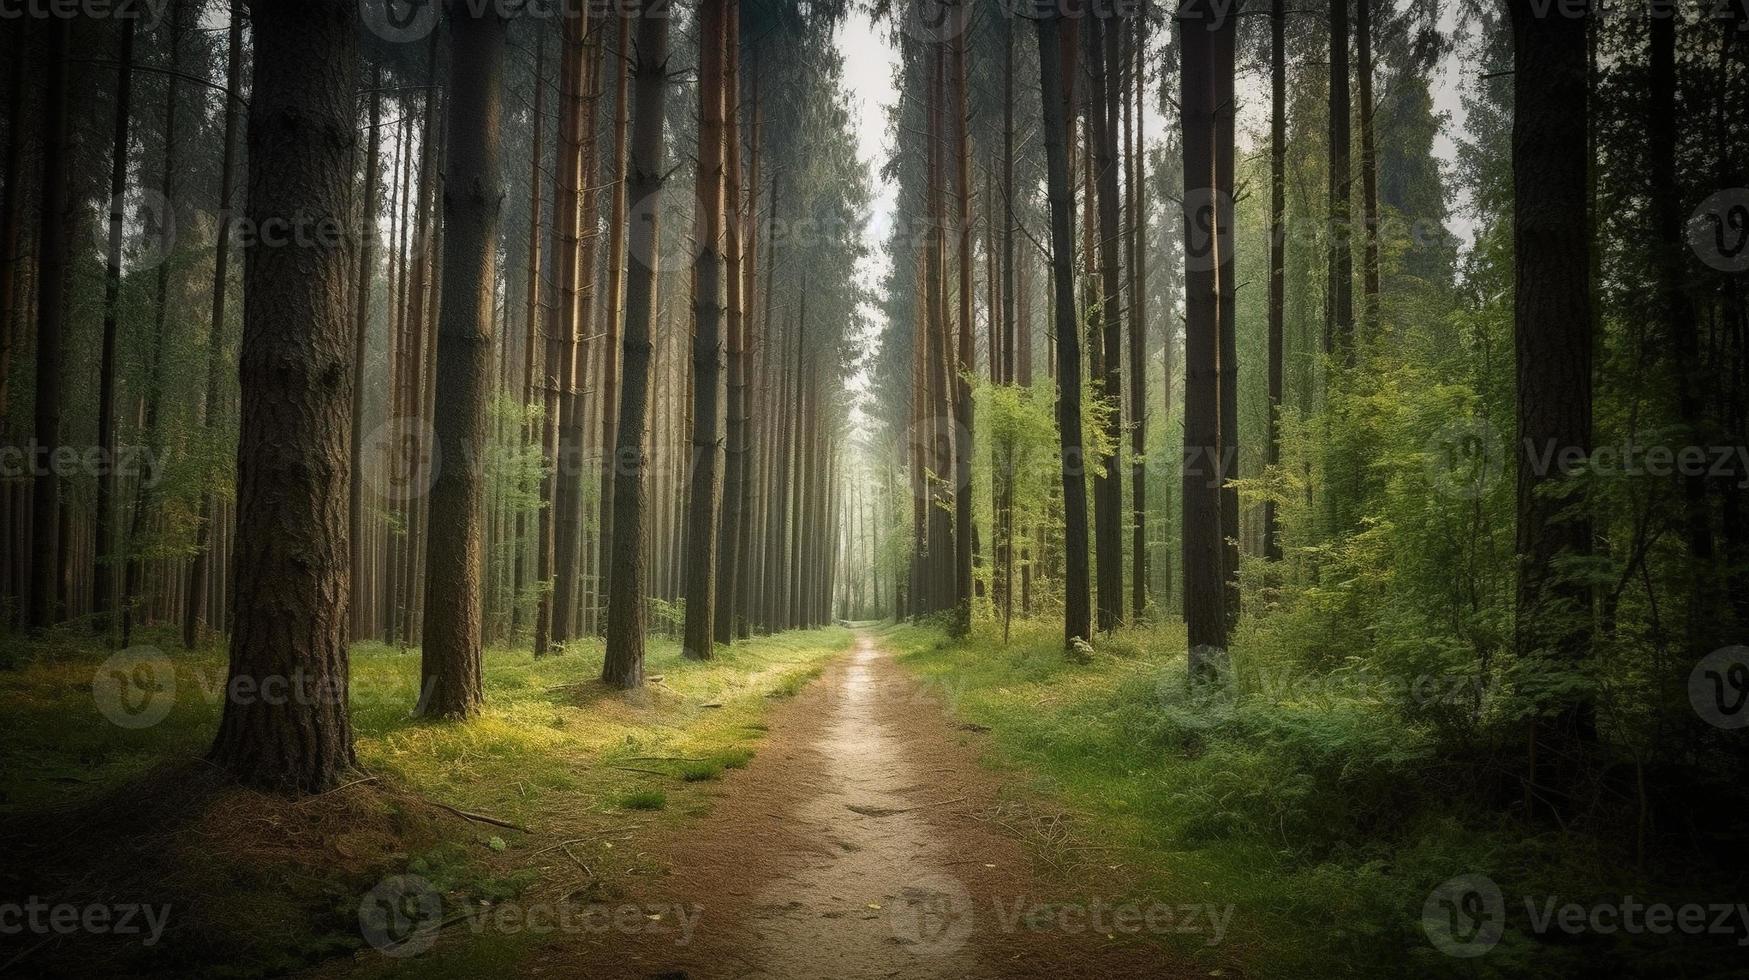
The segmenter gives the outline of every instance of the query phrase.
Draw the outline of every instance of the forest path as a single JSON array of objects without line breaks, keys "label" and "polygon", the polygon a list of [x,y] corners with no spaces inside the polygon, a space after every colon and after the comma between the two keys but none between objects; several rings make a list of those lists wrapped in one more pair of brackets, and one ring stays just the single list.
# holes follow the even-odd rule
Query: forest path
[{"label": "forest path", "polygon": [[[673,908],[664,920],[696,918],[693,935],[682,943],[675,928],[570,937],[539,958],[536,972],[595,977],[858,979],[866,978],[1137,977],[1189,976],[1191,969],[1132,937],[1095,932],[1091,919],[1044,914],[1031,923],[1025,913],[1076,891],[1072,883],[1042,878],[1023,843],[999,825],[1026,819],[1021,805],[1000,796],[1001,778],[978,763],[973,738],[950,721],[934,694],[908,676],[872,638],[859,634],[852,650],[830,663],[822,678],[770,715],[770,732],[748,770],[726,777],[707,816],[680,826],[647,848],[669,871],[645,892],[623,896],[647,909]],[[1113,869],[1098,865],[1097,879],[1082,887],[1123,894]]]}]

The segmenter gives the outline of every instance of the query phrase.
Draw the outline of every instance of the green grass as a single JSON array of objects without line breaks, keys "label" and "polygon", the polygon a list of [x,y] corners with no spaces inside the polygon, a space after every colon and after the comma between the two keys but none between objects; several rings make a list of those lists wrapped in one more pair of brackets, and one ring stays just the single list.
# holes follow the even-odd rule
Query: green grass
[{"label": "green grass", "polygon": [[618,798],[617,805],[620,809],[635,811],[657,811],[665,809],[667,805],[667,795],[664,791],[656,789],[642,789],[628,792]]},{"label": "green grass", "polygon": [[[249,957],[265,964],[263,972],[291,969],[360,947],[356,912],[362,893],[385,875],[407,871],[429,878],[453,903],[475,903],[549,888],[554,852],[538,853],[550,841],[584,837],[559,862],[574,877],[585,863],[594,879],[585,894],[613,894],[629,872],[645,873],[635,848],[614,845],[632,826],[681,821],[710,809],[709,783],[751,760],[773,697],[795,693],[851,642],[849,631],[833,628],[752,639],[722,651],[710,662],[687,661],[674,643],[653,637],[646,661],[647,686],[632,693],[610,690],[597,681],[603,655],[599,640],[574,644],[561,656],[536,659],[526,650],[489,649],[485,658],[486,708],[465,724],[413,719],[420,653],[365,643],[352,649],[350,706],[359,763],[383,794],[369,798],[376,847],[348,844],[351,831],[325,834],[320,845],[342,849],[291,871],[214,854],[205,868],[167,867],[167,875],[200,872],[201,905],[275,923],[219,922],[209,940],[231,929],[252,937]],[[221,648],[183,652],[169,634],[141,637],[163,649],[170,671],[107,672],[108,653],[70,629],[39,640],[7,638],[0,661],[0,820],[41,823],[69,810],[127,798],[166,766],[192,764],[209,746],[222,708],[226,663]],[[508,970],[532,945],[524,940],[496,936],[449,942],[414,960],[423,975],[477,975],[488,964]],[[126,711],[162,702],[168,710],[157,724],[127,728],[106,718],[94,690],[119,691]],[[402,813],[408,798],[431,801],[528,827],[532,835],[478,823]],[[185,951],[135,966],[197,976],[219,970],[238,950],[212,948],[213,963]],[[399,969],[371,952],[361,963],[367,973]],[[317,806],[285,811],[299,817],[321,809]]]},{"label": "green grass", "polygon": [[[1019,625],[1009,646],[982,631],[956,644],[933,627],[889,628],[884,639],[910,671],[942,690],[958,719],[990,729],[990,763],[1015,773],[1023,784],[1072,810],[1085,840],[1117,846],[1116,860],[1139,875],[1140,898],[1235,908],[1228,936],[1213,948],[1200,937],[1164,937],[1167,944],[1205,970],[1265,977],[1584,976],[1598,943],[1550,943],[1522,931],[1525,896],[1598,896],[1695,894],[1686,880],[1649,881],[1632,871],[1632,856],[1597,838],[1536,830],[1467,800],[1471,786],[1453,786],[1454,760],[1443,757],[1430,732],[1406,722],[1385,702],[1341,687],[1197,699],[1186,687],[1183,627],[1121,632],[1100,641],[1089,664],[1072,663],[1062,652],[1060,626]],[[1499,946],[1475,961],[1448,957],[1434,949],[1421,926],[1422,910],[1432,888],[1466,872],[1486,874],[1499,883],[1508,903],[1507,932]],[[1645,975],[1718,956],[1718,940],[1620,946]],[[1248,650],[1234,648],[1235,670],[1244,671]],[[1735,902],[1727,888],[1712,898]]]}]

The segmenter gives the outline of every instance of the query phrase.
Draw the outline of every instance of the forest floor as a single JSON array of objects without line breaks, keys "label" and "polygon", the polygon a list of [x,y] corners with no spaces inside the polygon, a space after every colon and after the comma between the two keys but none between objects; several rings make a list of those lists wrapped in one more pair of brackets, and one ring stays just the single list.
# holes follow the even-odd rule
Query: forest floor
[{"label": "forest floor", "polygon": [[[592,977],[742,978],[1066,978],[1190,976],[1194,971],[1143,934],[1151,927],[1203,933],[1214,943],[1226,924],[1215,911],[1175,904],[1152,909],[1131,900],[1125,869],[1109,862],[1103,847],[1076,839],[1072,820],[1042,799],[1014,794],[1000,774],[980,763],[983,736],[974,726],[957,724],[943,711],[942,691],[917,682],[873,639],[863,634],[847,657],[834,661],[823,678],[772,715],[770,735],[750,767],[717,787],[710,812],[696,822],[672,828],[649,845],[666,873],[635,894],[642,906],[692,917],[692,932],[661,928],[587,937],[584,942],[555,941],[525,972]],[[1090,901],[1064,901],[1091,883],[1103,894]]]}]

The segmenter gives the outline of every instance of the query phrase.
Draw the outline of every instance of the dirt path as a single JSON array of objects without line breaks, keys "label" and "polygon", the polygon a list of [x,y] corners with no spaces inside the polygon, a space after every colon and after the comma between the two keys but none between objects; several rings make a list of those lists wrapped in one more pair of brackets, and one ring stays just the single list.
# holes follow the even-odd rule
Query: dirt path
[{"label": "dirt path", "polygon": [[771,732],[750,768],[724,779],[709,815],[683,826],[652,850],[672,872],[626,901],[639,903],[651,924],[556,940],[529,972],[567,976],[665,978],[828,978],[1169,977],[1192,973],[1134,936],[1141,929],[1096,904],[1063,914],[1040,904],[1075,891],[1072,883],[1041,881],[1024,846],[991,818],[1015,812],[999,798],[1000,778],[978,764],[974,737],[955,728],[937,703],[866,636],[770,720]]}]

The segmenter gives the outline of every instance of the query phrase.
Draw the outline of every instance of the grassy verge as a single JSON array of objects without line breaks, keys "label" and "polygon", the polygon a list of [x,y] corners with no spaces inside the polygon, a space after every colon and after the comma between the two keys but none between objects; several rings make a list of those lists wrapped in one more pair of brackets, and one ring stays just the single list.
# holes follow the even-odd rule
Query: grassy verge
[{"label": "grassy verge", "polygon": [[[928,685],[945,693],[958,718],[991,730],[991,763],[1013,771],[1078,814],[1084,837],[1114,846],[1140,893],[1121,898],[1233,908],[1230,929],[1217,946],[1202,935],[1160,939],[1210,972],[1267,977],[1392,977],[1591,976],[1606,961],[1616,975],[1711,976],[1739,950],[1732,936],[1569,935],[1558,928],[1534,934],[1527,900],[1586,905],[1630,895],[1644,902],[1735,902],[1729,881],[1703,885],[1687,871],[1635,872],[1634,856],[1600,836],[1537,831],[1475,803],[1457,760],[1444,755],[1427,730],[1404,721],[1389,702],[1341,685],[1243,693],[1199,701],[1186,690],[1183,628],[1122,632],[1101,642],[1087,665],[1064,658],[1058,627],[1020,626],[1007,646],[983,632],[956,644],[935,629],[908,626],[888,629],[884,642]],[[1504,893],[1504,936],[1482,956],[1461,959],[1438,951],[1422,922],[1433,889],[1466,873],[1487,875]],[[1243,669],[1247,651],[1234,649],[1235,669]]]},{"label": "grassy verge", "polygon": [[[171,904],[170,926],[153,946],[48,935],[21,962],[52,966],[95,954],[118,971],[191,975],[273,974],[352,952],[364,971],[462,975],[514,964],[539,937],[497,929],[468,942],[451,942],[448,928],[434,951],[409,962],[380,957],[362,939],[358,906],[384,877],[407,871],[429,881],[450,913],[517,898],[526,903],[575,904],[613,899],[630,876],[656,871],[628,842],[647,829],[708,811],[708,783],[746,765],[757,749],[770,699],[793,694],[850,642],[847,630],[827,629],[761,638],[732,647],[707,664],[685,661],[673,643],[656,640],[649,654],[647,687],[625,694],[599,685],[600,644],[577,644],[564,656],[535,660],[527,651],[493,650],[486,653],[487,710],[464,724],[428,723],[409,717],[417,689],[419,653],[366,644],[353,650],[350,698],[362,781],[321,798],[295,803],[228,787],[201,762],[222,708],[225,661],[221,649],[182,653],[168,637],[158,638],[168,656],[147,656],[115,670],[108,653],[71,634],[9,643],[0,663],[0,831],[25,857],[0,874],[6,891],[78,904],[97,900],[80,889],[101,888],[110,900]],[[456,815],[461,810],[525,830]]]}]

